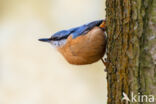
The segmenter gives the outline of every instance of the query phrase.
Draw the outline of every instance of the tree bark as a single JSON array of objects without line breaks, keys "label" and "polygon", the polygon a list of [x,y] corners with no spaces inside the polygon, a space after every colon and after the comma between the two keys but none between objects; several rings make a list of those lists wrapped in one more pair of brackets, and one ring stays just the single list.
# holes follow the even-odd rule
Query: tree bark
[{"label": "tree bark", "polygon": [[106,0],[106,16],[107,34],[108,38],[107,43],[107,59],[108,63],[106,67],[108,72],[107,73],[108,96],[108,104],[126,104],[126,101],[122,101],[123,93],[123,92],[127,94],[130,99],[132,91],[135,95],[154,95],[155,97],[155,101],[154,103],[148,102],[142,101],[144,102],[138,102],[140,101],[134,102],[131,101],[128,103],[133,104],[156,104],[156,0]]}]

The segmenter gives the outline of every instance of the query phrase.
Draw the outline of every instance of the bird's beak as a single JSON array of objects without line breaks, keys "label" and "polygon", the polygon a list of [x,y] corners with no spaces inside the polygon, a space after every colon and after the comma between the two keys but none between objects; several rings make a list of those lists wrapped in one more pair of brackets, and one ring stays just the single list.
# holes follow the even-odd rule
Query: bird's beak
[{"label": "bird's beak", "polygon": [[38,39],[39,41],[46,42],[50,42],[52,40],[48,38],[40,38],[42,39]]}]

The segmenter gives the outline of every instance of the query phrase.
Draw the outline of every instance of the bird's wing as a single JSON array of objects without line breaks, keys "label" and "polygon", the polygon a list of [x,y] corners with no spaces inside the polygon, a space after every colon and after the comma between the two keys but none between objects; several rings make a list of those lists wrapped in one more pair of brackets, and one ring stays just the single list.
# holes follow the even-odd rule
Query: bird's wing
[{"label": "bird's wing", "polygon": [[70,35],[72,34],[72,38],[75,38],[81,35],[86,33],[93,28],[93,27],[98,26],[102,23],[103,20],[96,20],[98,21],[94,21],[87,24],[84,24],[84,25],[73,28],[66,30],[64,30],[57,32],[53,35],[52,35],[50,39],[53,40],[58,40],[65,39]]},{"label": "bird's wing", "polygon": [[79,28],[74,29],[76,30],[71,33],[72,34],[72,38],[75,38],[83,34],[85,34],[89,31],[96,26],[99,26],[102,22],[104,20],[98,20],[96,21],[91,22],[87,24],[84,24],[84,25],[77,27]]}]

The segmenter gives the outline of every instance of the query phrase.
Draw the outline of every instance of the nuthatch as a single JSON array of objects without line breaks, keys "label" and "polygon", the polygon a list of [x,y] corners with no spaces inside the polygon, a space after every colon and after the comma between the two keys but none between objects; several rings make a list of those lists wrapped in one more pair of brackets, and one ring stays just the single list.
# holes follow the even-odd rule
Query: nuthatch
[{"label": "nuthatch", "polygon": [[51,44],[56,47],[59,52],[64,56],[67,61],[71,64],[81,65],[94,63],[95,62],[102,58],[104,56],[106,49],[106,45],[107,41],[105,31],[106,26],[105,24],[105,20],[97,20],[99,21],[94,21],[84,25],[66,30],[64,30],[57,32],[50,37],[51,38],[47,38],[39,39],[39,41],[47,42]]}]

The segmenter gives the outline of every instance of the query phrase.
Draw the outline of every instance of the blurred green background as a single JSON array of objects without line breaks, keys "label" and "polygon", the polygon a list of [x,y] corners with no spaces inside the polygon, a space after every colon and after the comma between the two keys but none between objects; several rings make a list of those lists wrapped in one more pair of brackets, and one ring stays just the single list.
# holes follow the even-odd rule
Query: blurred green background
[{"label": "blurred green background", "polygon": [[101,61],[90,65],[77,66],[68,64],[65,60],[51,45],[46,43],[42,43],[37,40],[39,38],[48,37],[52,34],[60,30],[69,28],[81,25],[88,22],[96,20],[105,18],[105,0],[0,0],[0,104],[106,104],[107,92],[106,74],[104,71],[104,66]]}]

